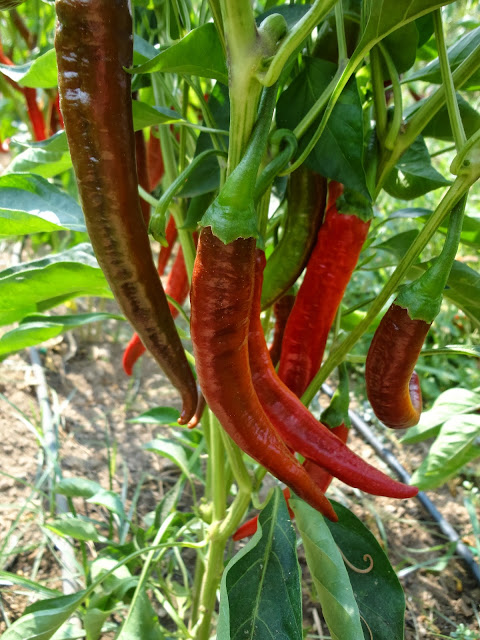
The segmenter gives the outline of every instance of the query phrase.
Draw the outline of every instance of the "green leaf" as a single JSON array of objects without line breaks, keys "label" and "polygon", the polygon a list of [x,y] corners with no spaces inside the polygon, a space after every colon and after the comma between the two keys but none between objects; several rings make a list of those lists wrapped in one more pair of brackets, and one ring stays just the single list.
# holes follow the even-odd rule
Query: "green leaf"
[{"label": "green leaf", "polygon": [[[41,148],[50,151],[64,152],[69,151],[69,149],[65,131],[62,130],[55,133],[50,137],[44,140],[33,142],[30,141],[23,146],[31,148]],[[24,144],[22,142],[18,141],[20,144]]]},{"label": "green leaf", "polygon": [[408,430],[401,440],[402,444],[411,444],[416,443],[437,435],[440,431],[441,425],[449,419],[471,411],[480,405],[480,393],[461,388],[451,388],[439,395],[432,405],[431,409],[422,413],[418,424]]},{"label": "green leaf", "polygon": [[466,414],[451,418],[441,427],[438,437],[432,445],[429,452],[418,469],[412,474],[411,483],[417,485],[421,491],[437,488],[449,478],[458,473],[464,465],[480,456],[480,414]]},{"label": "green leaf", "polygon": [[163,457],[167,458],[177,465],[186,476],[188,478],[190,478],[190,470],[189,461],[185,449],[173,439],[165,438],[156,438],[156,439],[147,443],[142,447],[145,449],[157,453]]},{"label": "green leaf", "polygon": [[106,611],[95,607],[89,607],[82,618],[87,640],[98,640],[101,636],[103,626],[105,622],[115,611],[115,609],[107,610]]},{"label": "green leaf", "polygon": [[227,565],[222,578],[220,597],[220,610],[217,634],[218,640],[239,640],[245,638],[260,640],[302,640],[302,619],[300,574],[296,551],[296,539],[282,492],[277,488],[266,506],[259,515],[257,531],[250,541]]},{"label": "green leaf", "polygon": [[[364,144],[362,108],[355,80],[351,79],[342,93],[334,109],[323,134],[306,160],[306,165],[311,169],[330,179],[339,181],[347,187],[371,200],[367,186],[363,163],[363,152]],[[324,60],[305,57],[305,68],[292,82],[286,91],[282,93],[277,104],[276,118],[278,127],[293,129],[318,99],[334,76],[336,71],[336,65]],[[299,154],[303,150],[311,138],[315,125],[300,139]]]},{"label": "green leaf", "polygon": [[410,229],[410,230],[399,233],[378,244],[374,245],[374,250],[383,250],[393,254],[397,259],[401,259],[409,248],[418,235],[419,231],[416,229]]},{"label": "green leaf", "polygon": [[155,612],[145,591],[142,591],[136,599],[133,607],[129,612],[126,622],[117,637],[117,640],[164,640],[164,636],[159,626],[158,617]]},{"label": "green leaf", "polygon": [[61,229],[67,229],[84,232],[86,231],[82,209],[71,197],[46,180],[36,175],[16,174],[0,175],[0,236],[21,235],[42,232],[48,232]]},{"label": "green leaf", "polygon": [[210,22],[194,29],[178,42],[172,45],[147,62],[133,69],[132,73],[150,73],[160,71],[191,75],[216,79],[224,84],[228,84],[228,77],[223,50],[219,39],[217,30],[214,24]]},{"label": "green leaf", "polygon": [[422,16],[442,6],[454,1],[455,0],[369,0],[365,3],[366,7],[366,26],[361,39],[357,47],[357,51],[362,51],[366,48],[368,49],[375,44],[397,29]]},{"label": "green leaf", "polygon": [[65,514],[65,515],[56,519],[51,522],[46,523],[45,527],[62,537],[69,537],[78,540],[98,542],[103,539],[98,533],[92,521],[81,517],[75,517],[70,514]]},{"label": "green leaf", "polygon": [[387,193],[393,197],[405,200],[410,200],[416,198],[442,186],[447,186],[451,183],[443,177],[440,173],[433,168],[428,150],[422,137],[420,135],[403,155],[389,175],[385,183],[384,188]]},{"label": "green leaf", "polygon": [[[452,72],[473,52],[480,46],[480,26],[469,31],[456,42],[448,49],[448,58],[450,66]],[[443,83],[438,57],[421,69],[405,78],[405,82],[409,82],[413,80],[420,80],[431,83],[439,84]],[[476,90],[480,89],[480,71],[476,71],[462,87],[463,90]]]},{"label": "green leaf", "polygon": [[133,102],[133,111],[134,127],[135,131],[158,124],[166,124],[175,123],[183,120],[181,116],[173,110],[162,107],[157,107],[135,100]]},{"label": "green leaf", "polygon": [[99,322],[109,319],[124,320],[123,316],[105,313],[92,313],[87,314],[64,316],[52,316],[41,314],[35,314],[29,315],[22,319],[21,324],[16,328],[4,334],[0,339],[0,357],[6,354],[21,350],[28,347],[36,345],[56,337],[61,334],[74,328],[95,322]]},{"label": "green leaf", "polygon": [[359,611],[348,575],[341,554],[323,517],[319,512],[305,502],[292,498],[289,503],[295,514],[296,522],[302,538],[308,567],[312,577],[322,609],[323,614],[333,640],[357,640],[364,639]]},{"label": "green leaf", "polygon": [[46,310],[44,304],[49,300],[55,305],[60,297],[62,301],[81,295],[99,296],[109,298],[113,297],[104,276],[95,259],[91,245],[84,243],[63,252],[29,262],[20,264],[0,272],[0,324],[8,324],[21,319],[30,313],[34,313],[40,310]]},{"label": "green leaf", "polygon": [[[350,581],[361,616],[368,626],[375,640],[404,640],[404,630],[405,600],[402,587],[385,553],[374,536],[356,516],[339,503],[331,501],[339,518],[337,523],[325,521],[336,543],[349,563],[364,573],[353,570],[347,565],[347,570]],[[365,638],[371,638],[370,634],[365,630]],[[367,570],[371,566],[371,571]]]},{"label": "green leaf", "polygon": [[38,582],[29,579],[22,576],[5,571],[0,570],[0,586],[7,586],[15,585],[29,589],[46,597],[55,597],[61,595],[59,591],[46,587]]},{"label": "green leaf", "polygon": [[120,498],[119,495],[112,491],[103,489],[103,488],[92,496],[87,498],[87,502],[100,505],[104,507],[109,511],[118,515],[121,519],[125,519],[125,514],[124,507]]},{"label": "green leaf", "polygon": [[[423,137],[431,137],[447,141],[453,141],[453,136],[447,107],[445,105],[427,124],[422,131]],[[467,138],[471,137],[480,127],[480,115],[458,92],[456,95],[460,113],[465,132]],[[408,125],[408,119],[412,117],[416,110],[422,106],[424,100],[415,103],[413,109],[409,110],[405,117]]]},{"label": "green leaf", "polygon": [[82,602],[85,596],[85,591],[80,591],[75,594],[49,599],[39,601],[31,605],[25,609],[25,613],[18,619],[6,630],[2,636],[2,640],[47,640],[52,637],[57,630],[65,623],[76,610]]},{"label": "green leaf", "polygon": [[[411,22],[394,31],[384,38],[382,43],[386,48],[391,57],[398,74],[403,73],[409,69],[414,65],[416,59],[418,39],[419,36],[417,27],[414,22]],[[384,69],[384,78],[390,80],[385,63],[383,63]]]},{"label": "green leaf", "polygon": [[1,64],[0,67],[1,72],[22,86],[34,88],[53,88],[58,86],[58,79],[55,50],[52,48],[34,60],[21,65],[7,65]]},{"label": "green leaf", "polygon": [[170,407],[157,407],[147,411],[134,418],[127,420],[130,423],[152,424],[169,425],[178,425],[178,420],[180,413],[177,409]]},{"label": "green leaf", "polygon": [[72,167],[71,157],[69,152],[55,151],[50,151],[40,147],[31,147],[21,153],[15,157],[5,170],[4,174],[13,173],[33,173],[41,176],[45,178],[52,178],[66,171]]},{"label": "green leaf", "polygon": [[73,478],[64,478],[57,483],[55,487],[55,492],[68,497],[77,497],[90,498],[104,489],[96,482],[85,478]]}]

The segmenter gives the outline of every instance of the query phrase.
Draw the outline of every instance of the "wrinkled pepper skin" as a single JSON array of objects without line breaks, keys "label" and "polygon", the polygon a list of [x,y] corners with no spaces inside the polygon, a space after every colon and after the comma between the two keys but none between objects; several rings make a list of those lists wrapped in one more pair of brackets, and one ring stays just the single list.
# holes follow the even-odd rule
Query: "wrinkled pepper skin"
[{"label": "wrinkled pepper skin", "polygon": [[[326,492],[334,477],[322,467],[313,462],[312,460],[306,459],[303,466],[323,491]],[[340,439],[345,445],[347,441],[350,429],[343,422],[342,424],[331,429],[332,433]]]},{"label": "wrinkled pepper skin", "polygon": [[412,320],[405,308],[399,306],[394,302],[384,315],[375,333],[369,348],[366,363],[365,375],[367,396],[374,412],[378,419],[389,428],[398,429],[410,428],[418,423],[422,409],[422,398],[419,380],[414,368],[431,324],[421,320]]},{"label": "wrinkled pepper skin", "polygon": [[308,263],[303,281],[297,294],[296,300],[285,329],[278,373],[283,382],[298,396],[302,395],[320,368],[329,332],[349,281],[355,268],[371,222],[365,222],[355,215],[338,213],[335,202],[339,192],[339,183],[331,182],[328,189],[334,194],[329,196],[330,205],[327,209],[324,221],[318,233],[316,243]]},{"label": "wrinkled pepper skin", "polygon": [[295,294],[285,294],[274,303],[273,308],[275,319],[274,333],[272,342],[269,348],[269,351],[273,366],[277,365],[280,359],[283,337],[287,321],[295,301]]},{"label": "wrinkled pepper skin", "polygon": [[335,477],[349,485],[371,494],[397,498],[407,498],[416,495],[419,489],[396,481],[366,462],[352,451],[327,427],[318,421],[278,377],[272,364],[265,340],[260,319],[260,298],[262,283],[262,274],[265,262],[265,254],[260,250],[256,251],[256,270],[255,289],[251,314],[249,336],[249,360],[253,384],[264,411],[282,439],[290,449],[313,461]]},{"label": "wrinkled pepper skin", "polygon": [[191,333],[199,383],[208,404],[224,429],[239,447],[279,479],[293,489],[301,498],[334,521],[337,517],[331,505],[275,431],[263,410],[255,391],[250,373],[248,355],[248,335],[254,283],[255,257],[255,240],[240,238],[226,245],[213,234],[210,227],[205,227],[200,234],[191,287]]},{"label": "wrinkled pepper skin", "polygon": [[152,258],[148,234],[143,220],[137,188],[137,177],[135,163],[135,142],[132,118],[131,78],[123,69],[132,65],[133,48],[132,21],[127,0],[56,0],[57,24],[55,43],[57,58],[61,107],[81,201],[90,238],[99,263],[123,312],[172,383],[181,393],[183,404],[180,422],[185,423],[194,415],[197,403],[197,391],[195,381],[173,321],[163,289]]},{"label": "wrinkled pepper skin", "polygon": [[262,309],[266,308],[287,292],[290,287],[295,283],[308,261],[313,249],[318,231],[322,222],[325,208],[327,189],[327,180],[302,166],[290,175],[287,187],[288,212],[284,232],[278,244],[270,256],[265,269],[264,284],[262,295]]},{"label": "wrinkled pepper skin", "polygon": [[[182,305],[188,296],[189,290],[189,282],[182,250],[180,246],[178,252],[167,279],[165,286],[165,293],[172,298],[179,304]],[[128,376],[132,375],[134,365],[146,350],[138,335],[135,332],[124,351],[122,363],[125,372]],[[175,306],[169,303],[170,312],[173,319],[177,318],[179,311]]]}]

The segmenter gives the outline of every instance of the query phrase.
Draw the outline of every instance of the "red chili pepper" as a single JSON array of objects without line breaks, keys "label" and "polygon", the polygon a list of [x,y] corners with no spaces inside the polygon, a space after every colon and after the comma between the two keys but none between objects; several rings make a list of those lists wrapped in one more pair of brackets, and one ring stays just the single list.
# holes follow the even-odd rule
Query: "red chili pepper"
[{"label": "red chili pepper", "polygon": [[209,226],[201,231],[192,279],[191,298],[191,332],[198,378],[201,388],[210,407],[222,426],[239,447],[292,489],[307,502],[334,521],[337,517],[331,505],[278,435],[263,410],[254,388],[250,374],[248,338],[254,282],[255,258],[255,238],[240,238],[226,245],[213,234]]},{"label": "red chili pepper", "polygon": [[132,19],[128,0],[56,0],[57,25],[55,39],[61,104],[67,138],[89,235],[99,263],[122,310],[172,383],[182,395],[183,407],[179,422],[185,425],[195,413],[197,402],[197,386],[169,309],[167,300],[152,258],[149,238],[141,213],[135,163],[135,141],[132,114],[131,77],[124,69],[132,66],[133,56]]},{"label": "red chili pepper", "polygon": [[374,335],[367,355],[365,375],[367,395],[376,417],[388,427],[398,429],[408,428],[418,423],[422,409],[422,397],[418,377],[414,370],[418,357],[431,324],[421,320],[412,320],[406,309],[393,303],[383,317]]},{"label": "red chili pepper", "polygon": [[159,138],[153,134],[153,129],[151,129],[147,145],[147,163],[149,179],[150,189],[154,191],[164,174],[164,165]]},{"label": "red chili pepper", "polygon": [[329,185],[329,201],[324,222],[317,235],[317,241],[307,266],[304,279],[297,294],[296,300],[285,329],[278,373],[287,386],[298,396],[302,395],[320,367],[329,332],[348,283],[357,263],[360,252],[366,238],[370,223],[362,220],[355,215],[339,213],[335,205],[342,186],[338,183],[332,181]]},{"label": "red chili pepper", "polygon": [[[331,474],[322,467],[311,460],[307,459],[304,462],[304,466],[307,471],[323,491],[326,492],[333,478]],[[342,424],[337,427],[332,428],[331,432],[336,436],[344,443],[346,444],[350,429],[344,424]]]},{"label": "red chili pepper", "polygon": [[287,321],[295,301],[295,295],[291,293],[287,293],[275,302],[273,306],[273,310],[275,318],[275,323],[273,339],[269,349],[269,351],[273,366],[276,366],[280,360],[283,338]]},{"label": "red chili pepper", "polygon": [[265,253],[257,249],[255,289],[251,313],[249,339],[249,361],[254,387],[264,411],[283,440],[290,449],[311,460],[345,483],[371,494],[399,498],[405,498],[415,496],[419,489],[396,481],[370,465],[352,451],[329,429],[318,421],[278,377],[272,364],[266,344],[260,319],[260,307],[263,269],[265,264]]},{"label": "red chili pepper", "polygon": [[[187,297],[189,290],[189,282],[182,250],[180,246],[177,255],[167,279],[165,287],[165,293],[181,305],[182,305]],[[134,365],[146,350],[138,335],[135,332],[124,351],[122,363],[125,373],[131,377]],[[169,307],[172,318],[177,318],[179,311],[175,306],[169,303]]]}]

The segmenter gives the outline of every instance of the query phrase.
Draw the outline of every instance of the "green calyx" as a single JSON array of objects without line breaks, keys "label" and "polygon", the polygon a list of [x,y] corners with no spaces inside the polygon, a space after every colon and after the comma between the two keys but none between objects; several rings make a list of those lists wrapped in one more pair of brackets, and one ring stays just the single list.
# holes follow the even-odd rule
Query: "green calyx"
[{"label": "green calyx", "polygon": [[455,206],[451,212],[450,223],[442,251],[431,267],[417,280],[401,288],[395,303],[399,306],[407,309],[411,319],[423,320],[427,323],[431,324],[439,313],[443,297],[443,293],[453,264],[458,247],[463,223],[463,217],[467,196],[465,195]]},{"label": "green calyx", "polygon": [[257,215],[255,205],[255,188],[259,167],[266,147],[276,96],[276,86],[266,89],[263,95],[259,110],[259,116],[245,153],[240,162],[229,176],[217,197],[200,220],[200,225],[204,227],[210,226],[214,235],[227,244],[240,237],[245,238],[251,237],[259,238]]},{"label": "green calyx", "polygon": [[353,214],[365,222],[367,222],[373,218],[373,209],[371,201],[361,194],[351,189],[345,188],[343,194],[338,199],[336,204],[338,213]]}]

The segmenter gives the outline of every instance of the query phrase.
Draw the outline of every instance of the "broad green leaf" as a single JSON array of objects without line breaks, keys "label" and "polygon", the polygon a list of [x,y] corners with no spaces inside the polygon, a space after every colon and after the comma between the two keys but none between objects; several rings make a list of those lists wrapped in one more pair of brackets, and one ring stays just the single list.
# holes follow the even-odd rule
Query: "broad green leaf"
[{"label": "broad green leaf", "polygon": [[89,498],[102,491],[102,487],[97,482],[84,478],[73,478],[64,478],[57,483],[55,487],[55,492],[68,497],[80,497]]},{"label": "broad green leaf", "polygon": [[297,4],[280,4],[277,6],[273,6],[270,8],[266,7],[266,11],[256,17],[256,22],[258,26],[265,18],[272,14],[279,14],[284,17],[289,30],[293,28],[297,22],[303,18],[310,8],[308,4],[301,5]]},{"label": "broad green leaf", "polygon": [[370,0],[365,3],[366,7],[366,26],[360,41],[357,47],[357,51],[362,51],[369,48],[384,38],[390,33],[416,19],[442,6],[454,1],[455,0]]},{"label": "broad green leaf", "polygon": [[217,632],[217,640],[239,640],[245,638],[260,640],[302,640],[302,619],[300,574],[296,551],[296,539],[282,492],[277,488],[266,506],[259,515],[258,530],[245,547],[238,552],[226,567],[222,579],[220,597],[220,614]]},{"label": "broad green leaf", "polygon": [[75,594],[49,599],[39,601],[27,607],[23,615],[18,619],[6,630],[2,636],[2,640],[47,640],[52,637],[55,633],[70,617],[76,610],[82,602],[85,596],[85,591],[80,591]]},{"label": "broad green leaf", "polygon": [[37,175],[29,174],[7,174],[0,177],[0,236],[20,235],[64,229],[85,232],[86,229],[82,210],[75,200],[52,184]]},{"label": "broad green leaf", "polygon": [[41,310],[42,303],[60,298],[64,300],[81,295],[88,295],[104,297],[113,297],[103,274],[97,263],[90,244],[84,243],[63,252],[29,262],[20,264],[0,272],[0,324],[8,324],[19,320],[29,314]]},{"label": "broad green leaf", "polygon": [[164,640],[164,636],[159,625],[158,618],[145,591],[142,591],[136,599],[133,608],[129,612],[127,619],[116,640]]},{"label": "broad green leaf", "polygon": [[[364,144],[362,108],[355,80],[353,78],[342,93],[332,113],[325,130],[306,161],[308,167],[328,178],[339,181],[347,187],[371,200],[367,186],[363,163],[363,152]],[[304,58],[305,68],[292,82],[286,91],[282,93],[277,105],[276,118],[278,127],[293,130],[298,123],[319,98],[336,73],[336,65],[324,60],[312,58]],[[305,147],[312,135],[310,128],[300,141],[299,152]]]},{"label": "broad green leaf", "polygon": [[[479,49],[480,45],[480,27],[470,30],[448,49],[448,56],[450,67],[452,72],[473,52]],[[431,83],[442,84],[442,79],[438,57],[421,69],[405,78],[405,82],[409,82],[413,80],[420,80]],[[462,89],[476,90],[480,89],[480,71],[477,71],[462,87]]]},{"label": "broad green leaf", "polygon": [[409,248],[418,235],[419,231],[416,229],[410,229],[410,230],[399,233],[378,244],[374,245],[374,249],[388,251],[397,257],[395,258],[401,259]]},{"label": "broad green leaf", "polygon": [[228,84],[228,76],[223,51],[215,25],[211,22],[196,28],[179,41],[157,55],[147,62],[133,69],[133,73],[150,73],[160,71],[191,75],[216,79],[224,84]]},{"label": "broad green leaf", "polygon": [[124,320],[123,316],[105,313],[93,313],[67,316],[52,316],[41,314],[35,314],[29,315],[22,319],[21,324],[16,328],[2,335],[0,339],[0,357],[6,354],[21,350],[30,346],[36,345],[56,337],[61,334],[74,328],[95,322],[99,322],[109,319]]},{"label": "broad green leaf", "polygon": [[70,514],[65,514],[65,515],[45,524],[46,528],[63,537],[69,537],[76,540],[91,541],[97,542],[104,538],[98,535],[98,533],[95,526],[92,521],[81,517],[75,517]]},{"label": "broad green leaf", "polygon": [[163,457],[166,457],[179,467],[184,474],[189,478],[191,474],[190,473],[189,461],[185,449],[173,439],[165,438],[156,438],[156,439],[147,443],[142,447],[145,449],[157,453]]},{"label": "broad green leaf", "polygon": [[12,173],[32,173],[47,178],[55,177],[71,168],[72,164],[69,151],[50,151],[40,147],[32,147],[27,149],[15,157],[5,170],[5,174]]},{"label": "broad green leaf", "polygon": [[420,490],[428,490],[438,487],[461,470],[464,465],[480,456],[480,414],[466,414],[450,418],[441,428],[439,434],[422,463],[412,476],[411,483],[417,485]]},{"label": "broad green leaf", "polygon": [[85,631],[87,640],[98,640],[101,636],[103,626],[106,621],[115,611],[115,609],[105,610],[89,606],[83,617],[83,624]]},{"label": "broad green leaf", "polygon": [[[453,140],[453,136],[447,107],[445,105],[427,124],[422,131],[423,137],[431,137],[447,141]],[[480,127],[480,115],[458,92],[456,95],[460,113],[465,132],[467,138],[471,137]],[[408,125],[408,120],[424,102],[424,100],[414,103],[414,108],[410,109],[406,115],[406,120]]]},{"label": "broad green leaf", "polygon": [[69,149],[65,131],[63,130],[57,132],[50,137],[44,140],[35,142],[29,142],[23,146],[31,148],[41,148],[48,151],[55,152],[65,152],[69,151]]},{"label": "broad green leaf", "polygon": [[289,503],[295,514],[296,523],[300,532],[305,552],[308,567],[313,580],[322,609],[323,614],[333,640],[360,640],[364,637],[357,603],[343,559],[323,516],[316,510],[305,502],[292,498]]},{"label": "broad green leaf", "polygon": [[162,107],[155,107],[146,103],[135,100],[133,102],[133,109],[134,129],[138,130],[159,124],[168,124],[177,122],[183,120],[181,116],[173,110]]},{"label": "broad green leaf", "polygon": [[58,86],[58,79],[55,50],[52,48],[34,60],[21,65],[0,65],[1,72],[22,86],[34,88],[53,88]]},{"label": "broad green leaf", "polygon": [[124,507],[120,498],[119,495],[114,492],[109,490],[102,489],[90,497],[88,497],[86,501],[103,506],[109,511],[119,516],[120,518],[125,519],[125,514]]},{"label": "broad green leaf", "polygon": [[153,57],[157,55],[159,51],[156,47],[141,37],[137,34],[134,34],[134,47],[133,60],[134,64],[141,64],[148,61]]},{"label": "broad green leaf", "polygon": [[31,580],[20,575],[0,570],[0,586],[8,586],[15,585],[29,589],[46,597],[56,597],[62,594],[58,591],[47,587],[38,582]]},{"label": "broad green leaf", "polygon": [[422,137],[418,137],[411,146],[402,156],[394,168],[390,173],[385,183],[384,188],[387,193],[393,197],[404,200],[410,200],[416,198],[442,186],[447,186],[451,183],[443,177],[440,173],[433,168],[428,150]]},{"label": "broad green leaf", "polygon": [[408,430],[401,440],[402,444],[412,444],[437,435],[440,431],[441,425],[449,419],[471,411],[480,406],[480,393],[461,388],[451,388],[439,395],[429,410],[422,413],[418,424]]},{"label": "broad green leaf", "polygon": [[180,413],[177,409],[170,407],[157,407],[147,411],[134,418],[127,420],[127,422],[134,423],[150,424],[173,425],[177,425]]},{"label": "broad green leaf", "polygon": [[[346,561],[348,575],[362,619],[367,623],[374,640],[404,640],[405,599],[402,587],[385,553],[376,539],[363,523],[348,509],[336,502],[331,501],[340,520],[336,523],[324,520]],[[370,638],[370,634],[365,630],[365,638]],[[350,568],[349,564],[353,565],[354,569]]]},{"label": "broad green leaf", "polygon": [[[414,65],[416,58],[418,39],[419,36],[417,27],[414,22],[411,22],[393,31],[389,35],[384,38],[382,43],[386,48],[391,57],[395,67],[398,73],[404,73]],[[385,79],[390,80],[389,76],[385,63],[384,65],[384,75]]]}]

